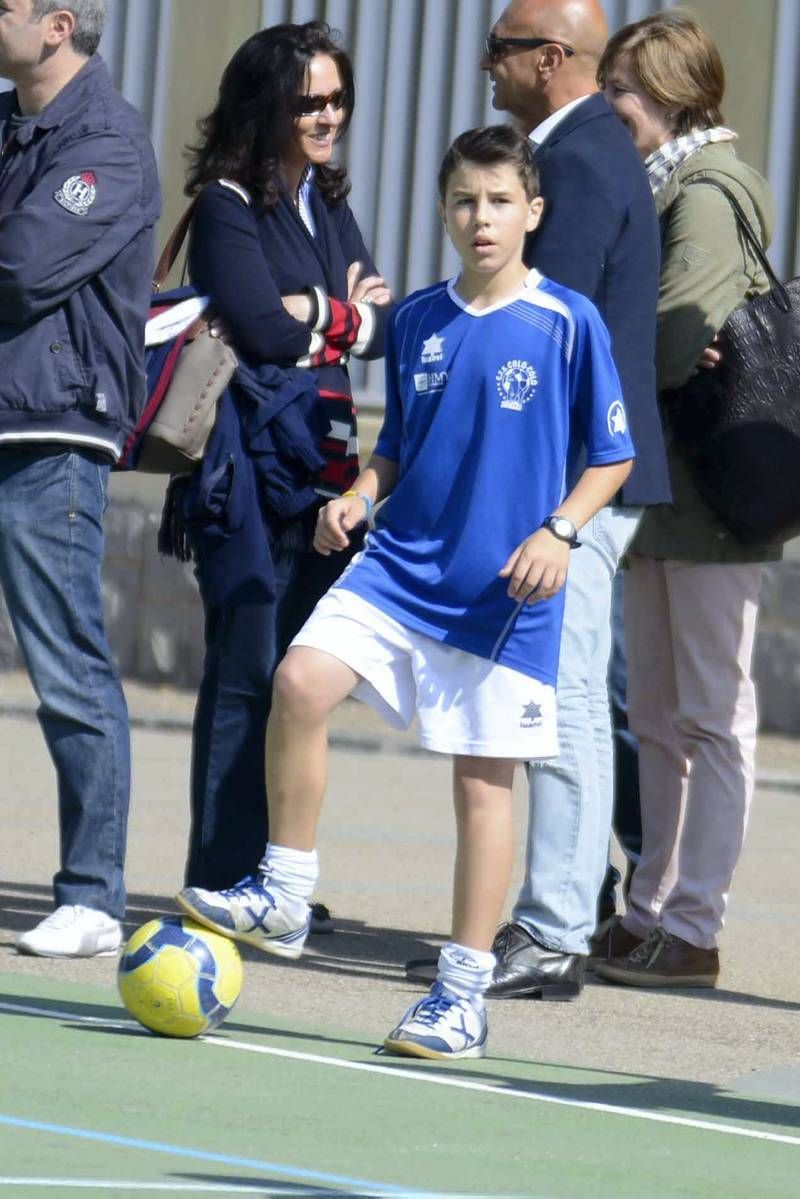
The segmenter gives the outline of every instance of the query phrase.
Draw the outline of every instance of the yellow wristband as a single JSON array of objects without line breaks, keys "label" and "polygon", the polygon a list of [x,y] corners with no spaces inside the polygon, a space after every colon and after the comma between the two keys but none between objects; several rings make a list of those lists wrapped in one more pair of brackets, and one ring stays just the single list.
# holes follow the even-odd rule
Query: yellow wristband
[{"label": "yellow wristband", "polygon": [[345,498],[351,496],[359,498],[363,501],[366,507],[366,517],[368,521],[374,506],[370,497],[364,493],[349,489],[343,493],[341,498]]}]

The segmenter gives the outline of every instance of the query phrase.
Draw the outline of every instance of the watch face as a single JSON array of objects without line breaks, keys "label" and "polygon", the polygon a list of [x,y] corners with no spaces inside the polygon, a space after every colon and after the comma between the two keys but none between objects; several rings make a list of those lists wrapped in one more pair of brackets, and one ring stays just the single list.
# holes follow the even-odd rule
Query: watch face
[{"label": "watch face", "polygon": [[556,533],[559,537],[566,539],[570,539],[575,535],[575,531],[573,525],[567,518],[561,517],[554,517],[551,521],[551,525],[552,531]]}]

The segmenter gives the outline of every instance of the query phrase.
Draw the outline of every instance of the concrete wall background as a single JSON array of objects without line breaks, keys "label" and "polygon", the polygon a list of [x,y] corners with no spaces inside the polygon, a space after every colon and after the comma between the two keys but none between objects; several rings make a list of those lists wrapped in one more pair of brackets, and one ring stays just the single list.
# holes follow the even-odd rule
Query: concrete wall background
[{"label": "concrete wall background", "polygon": [[[352,203],[379,264],[400,294],[438,278],[453,265],[433,208],[435,167],[450,136],[470,124],[495,119],[477,63],[482,38],[505,0],[235,0],[222,6],[215,0],[108,0],[110,18],[101,48],[121,89],[149,120],[165,189],[162,240],[183,209],[183,147],[194,138],[196,120],[211,107],[222,70],[237,46],[256,29],[283,20],[325,19],[341,31],[355,63],[360,98],[344,155],[353,180]],[[784,274],[800,269],[800,0],[695,0],[691,7],[718,41],[727,70],[726,120],[740,133],[740,155],[769,176],[776,193],[778,221],[772,259]],[[165,481],[146,476],[112,477],[105,587],[110,642],[122,672],[139,679],[195,687],[202,658],[202,617],[191,568],[158,558],[155,542]],[[757,668],[764,728],[800,733],[800,549],[791,545],[787,562],[767,569],[757,647]],[[366,449],[381,418],[381,366],[355,372]],[[671,0],[603,0],[611,29],[673,4]],[[18,664],[17,650],[0,604],[0,669]]]}]

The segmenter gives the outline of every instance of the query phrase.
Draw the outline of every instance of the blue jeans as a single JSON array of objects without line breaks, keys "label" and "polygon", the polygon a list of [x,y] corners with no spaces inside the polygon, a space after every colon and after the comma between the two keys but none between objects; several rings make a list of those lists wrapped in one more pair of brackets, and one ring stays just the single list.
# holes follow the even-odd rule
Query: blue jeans
[{"label": "blue jeans", "polygon": [[57,775],[62,866],[54,878],[55,904],[82,904],[120,918],[124,915],[125,893],[123,877],[130,785],[130,745],[126,703],[105,637],[101,584],[108,463],[89,449],[69,450],[54,445],[44,448],[0,449],[0,580],[22,657],[40,702],[38,716]]},{"label": "blue jeans", "polygon": [[360,546],[361,538],[357,534],[349,551],[324,557],[314,552],[294,552],[276,560],[276,599],[222,606],[210,603],[206,589],[202,541],[195,548],[198,581],[205,611],[206,651],[193,728],[190,835],[185,876],[187,885],[219,890],[256,871],[268,837],[264,747],[274,671],[292,639]]},{"label": "blue jeans", "polygon": [[588,953],[588,942],[595,928],[597,900],[606,869],[613,802],[613,754],[607,681],[611,641],[611,589],[619,560],[634,533],[640,516],[639,510],[606,507],[580,532],[581,548],[572,552],[566,589],[564,621],[557,685],[558,721],[560,754],[556,760],[532,764],[529,774],[530,808],[525,878],[512,916],[546,946],[564,953]]}]

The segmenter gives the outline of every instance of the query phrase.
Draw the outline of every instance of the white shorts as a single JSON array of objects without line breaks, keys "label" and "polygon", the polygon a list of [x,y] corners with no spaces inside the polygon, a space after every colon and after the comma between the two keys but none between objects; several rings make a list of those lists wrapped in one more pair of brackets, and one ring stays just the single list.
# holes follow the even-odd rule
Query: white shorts
[{"label": "white shorts", "polygon": [[555,689],[513,669],[458,649],[409,629],[347,588],[335,587],[324,596],[291,644],[319,649],[339,659],[362,677],[352,694],[375,709],[394,728],[407,729],[417,715],[420,725],[420,743],[424,748],[443,753],[523,760],[552,758],[558,755]]}]

